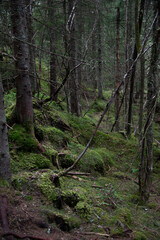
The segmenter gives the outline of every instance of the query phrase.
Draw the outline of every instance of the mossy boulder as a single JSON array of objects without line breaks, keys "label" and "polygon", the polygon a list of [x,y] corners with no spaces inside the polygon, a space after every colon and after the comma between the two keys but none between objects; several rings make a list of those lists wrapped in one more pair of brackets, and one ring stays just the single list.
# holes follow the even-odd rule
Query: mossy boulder
[{"label": "mossy boulder", "polygon": [[69,167],[74,163],[75,159],[73,155],[72,154],[64,153],[63,154],[59,154],[59,162],[61,167],[64,168],[68,168]]},{"label": "mossy boulder", "polygon": [[9,132],[9,138],[10,146],[17,149],[17,150],[21,150],[26,152],[35,151],[37,150],[37,140],[28,133],[25,128],[24,128],[20,125],[15,125]]},{"label": "mossy boulder", "polygon": [[66,204],[71,207],[75,207],[79,201],[83,201],[87,200],[87,192],[84,188],[80,187],[75,187],[71,189],[63,190],[62,193],[63,199]]},{"label": "mossy boulder", "polygon": [[43,147],[45,150],[43,154],[48,158],[49,158],[53,165],[56,166],[56,159],[58,156],[58,151],[52,148],[54,147],[50,146],[52,144],[48,143],[49,144],[45,143],[47,144],[43,145]]},{"label": "mossy boulder", "polygon": [[75,207],[76,208],[74,208],[77,214],[81,216],[81,218],[89,219],[93,211],[92,206],[90,206],[87,202],[81,201],[79,201]]},{"label": "mossy boulder", "polygon": [[47,158],[44,156],[40,154],[32,153],[28,153],[20,152],[17,154],[13,154],[11,160],[11,166],[12,172],[18,172],[20,170],[29,170],[38,169],[51,168],[52,166],[51,161]]},{"label": "mossy boulder", "polygon": [[41,190],[43,194],[48,200],[52,201],[55,206],[55,207],[60,208],[62,207],[62,194],[60,189],[54,186],[54,185],[50,179],[50,175],[54,173],[50,171],[47,172],[43,173],[42,173],[39,178],[38,185]]},{"label": "mossy boulder", "polygon": [[51,142],[51,144],[55,147],[53,148],[58,148],[58,149],[63,147],[66,146],[69,140],[65,135],[65,133],[59,129],[54,127],[46,126],[45,127],[41,127],[41,129],[43,132],[44,139]]}]

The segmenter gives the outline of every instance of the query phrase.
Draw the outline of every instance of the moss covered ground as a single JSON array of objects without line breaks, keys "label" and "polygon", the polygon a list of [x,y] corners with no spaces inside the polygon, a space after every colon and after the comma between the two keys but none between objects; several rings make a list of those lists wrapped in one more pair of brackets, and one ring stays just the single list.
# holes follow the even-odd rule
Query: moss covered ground
[{"label": "moss covered ground", "polygon": [[[72,165],[84,148],[92,135],[97,120],[106,103],[105,100],[97,100],[82,118],[71,115],[66,112],[63,106],[59,107],[56,103],[47,104],[42,107],[34,104],[35,126],[35,133],[36,137],[43,147],[44,151],[43,153],[37,150],[37,141],[26,133],[25,129],[18,125],[14,125],[9,131],[9,138],[12,174],[12,182],[11,187],[0,182],[1,194],[9,196],[10,206],[15,207],[15,201],[26,204],[26,211],[31,215],[34,208],[33,218],[42,218],[45,226],[43,230],[39,230],[54,236],[54,229],[72,233],[72,237],[67,235],[65,239],[71,239],[77,232],[93,232],[94,238],[85,236],[76,239],[95,239],[94,234],[97,232],[101,234],[96,239],[106,239],[102,234],[108,234],[108,239],[132,239],[139,240],[146,239],[153,240],[160,239],[160,189],[158,183],[158,179],[160,172],[160,149],[158,144],[154,143],[154,164],[153,183],[150,200],[145,204],[141,202],[138,193],[138,169],[139,165],[138,142],[137,137],[132,136],[130,139],[126,139],[124,135],[120,133],[110,133],[111,123],[112,117],[106,116],[91,145],[87,152],[82,158],[73,171],[72,175],[67,175],[60,178],[59,186],[55,186],[52,181],[51,176]],[[18,221],[18,215],[14,218],[16,231],[21,227],[22,223]],[[11,112],[8,112],[7,117],[9,119]],[[77,172],[83,172],[83,175],[78,175]],[[12,220],[10,216],[10,224],[13,226]],[[156,132],[159,126],[155,125]],[[157,142],[159,137],[157,134]]]}]

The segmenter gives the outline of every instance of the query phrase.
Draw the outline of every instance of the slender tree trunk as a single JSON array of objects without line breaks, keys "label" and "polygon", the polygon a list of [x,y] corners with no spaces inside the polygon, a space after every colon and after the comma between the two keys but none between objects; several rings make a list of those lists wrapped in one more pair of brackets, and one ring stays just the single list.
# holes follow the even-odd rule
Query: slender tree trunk
[{"label": "slender tree trunk", "polygon": [[3,179],[9,181],[11,180],[10,160],[9,152],[8,137],[7,132],[7,128],[5,114],[4,104],[3,95],[3,89],[1,75],[0,76],[0,179]]},{"label": "slender tree trunk", "polygon": [[140,195],[143,201],[147,201],[149,198],[152,181],[153,161],[153,152],[152,154],[153,146],[153,119],[154,111],[156,103],[157,95],[157,90],[158,76],[157,72],[158,66],[158,59],[160,52],[160,43],[159,45],[160,39],[160,1],[156,0],[154,2],[155,14],[158,10],[158,16],[157,21],[153,28],[153,43],[152,47],[151,56],[150,67],[148,77],[148,82],[147,103],[147,113],[148,119],[146,127],[146,158],[143,157],[141,160],[139,176],[139,187]]},{"label": "slender tree trunk", "polygon": [[49,9],[48,14],[49,12],[49,19],[51,23],[52,27],[50,35],[50,95],[51,99],[57,101],[57,94],[55,97],[54,95],[57,89],[57,83],[56,66],[56,54],[55,56],[56,48],[56,42],[55,25],[55,7],[54,0],[49,0],[48,3]]},{"label": "slender tree trunk", "polygon": [[[120,18],[120,10],[121,9],[117,8],[117,35],[116,44],[117,48],[116,57],[116,90],[119,86],[120,82],[120,64],[119,47],[119,41],[120,37],[119,34]],[[119,129],[119,123],[120,119],[118,118],[120,118],[119,113],[119,109],[120,95],[118,90],[116,95],[115,102],[115,119],[116,123],[115,128],[118,133]]]},{"label": "slender tree trunk", "polygon": [[[142,26],[144,11],[145,0],[141,0],[141,2],[139,14],[139,20],[138,17],[138,0],[135,0],[135,36],[135,45],[133,55],[133,61],[135,60],[140,49],[140,35]],[[136,65],[133,69],[131,76],[130,83],[130,90],[129,101],[128,118],[126,130],[127,131],[127,135],[130,135],[131,133],[132,114],[133,102],[134,87],[135,81]]]},{"label": "slender tree trunk", "polygon": [[[71,20],[69,23],[70,39],[69,49],[70,61],[69,66],[70,64],[70,69],[74,69],[76,66],[77,60],[76,62],[77,54],[76,38],[75,25],[76,16],[75,7],[75,1],[71,0],[69,0],[69,18],[71,18]],[[69,87],[70,89],[70,103],[71,113],[73,114],[77,114],[75,115],[80,116],[80,108],[79,95],[78,90],[79,92],[79,86],[77,74],[77,70],[74,70],[70,75]]]},{"label": "slender tree trunk", "polygon": [[26,21],[26,16],[25,11],[26,7],[25,2],[24,0],[12,0],[10,1],[11,5],[11,17],[14,39],[14,54],[16,61],[15,60],[16,73],[17,71],[16,84],[17,95],[16,102],[16,109],[17,121],[23,125],[28,131],[34,135],[33,120],[32,94],[29,73],[29,51],[27,42]]},{"label": "slender tree trunk", "polygon": [[27,28],[28,42],[30,43],[29,48],[29,71],[30,79],[32,88],[32,92],[34,95],[37,90],[37,76],[36,69],[35,54],[35,50],[34,43],[35,45],[34,38],[34,31],[33,27],[32,12],[32,1],[30,0],[26,0],[26,7],[27,5],[26,12],[26,16]]},{"label": "slender tree trunk", "polygon": [[95,54],[96,50],[96,38],[95,31],[92,35],[92,75],[93,89],[95,90],[97,89],[97,85],[96,72],[96,63],[95,58],[96,58]]},{"label": "slender tree trunk", "polygon": [[[126,8],[125,25],[125,72],[127,72],[129,68],[129,48],[128,44],[129,46],[128,40],[129,42],[129,0],[126,0]],[[124,98],[124,112],[123,116],[124,122],[124,130],[126,125],[127,120],[126,116],[127,116],[126,112],[127,114],[128,102],[128,83],[125,83],[128,81],[125,81],[124,86],[124,92],[126,92]]]},{"label": "slender tree trunk", "polygon": [[98,98],[102,99],[103,97],[102,79],[102,35],[101,37],[102,33],[101,27],[100,14],[100,9],[99,12],[98,27],[98,79],[97,83],[98,89]]}]

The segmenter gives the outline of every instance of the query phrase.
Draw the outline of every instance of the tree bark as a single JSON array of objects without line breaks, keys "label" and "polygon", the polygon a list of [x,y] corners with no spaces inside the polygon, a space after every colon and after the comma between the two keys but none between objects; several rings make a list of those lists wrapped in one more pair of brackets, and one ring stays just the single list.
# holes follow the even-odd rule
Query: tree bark
[{"label": "tree bark", "polygon": [[1,75],[0,76],[0,179],[3,179],[9,181],[11,180],[10,160],[9,151],[8,139],[7,130],[6,120],[5,113],[4,105],[3,94],[3,89]]},{"label": "tree bark", "polygon": [[[139,20],[138,17],[138,0],[136,0],[135,3],[135,43],[133,55],[133,62],[136,58],[138,53],[139,53],[140,47],[140,36],[142,25],[144,12],[145,0],[141,0],[141,2],[139,14]],[[134,86],[135,82],[136,64],[132,72],[130,82],[130,89],[129,100],[128,117],[127,123],[126,130],[128,137],[131,133],[131,132],[132,114],[133,102]]]},{"label": "tree bark", "polygon": [[158,59],[160,51],[160,43],[159,45],[160,39],[160,1],[156,0],[154,2],[154,8],[155,14],[158,10],[158,14],[157,21],[154,25],[153,30],[153,42],[151,54],[150,67],[148,77],[148,82],[147,103],[147,113],[148,119],[146,129],[146,158],[143,157],[141,160],[139,175],[139,187],[140,195],[143,201],[147,201],[149,198],[152,181],[153,161],[153,152],[152,154],[153,148],[153,119],[157,96],[157,90],[158,76],[157,72],[158,66]]},{"label": "tree bark", "polygon": [[56,50],[56,42],[55,25],[56,25],[55,20],[55,9],[54,2],[53,0],[49,0],[48,2],[49,10],[48,9],[49,18],[52,27],[50,35],[50,96],[52,100],[57,101],[57,97],[58,97],[55,93],[57,89],[57,82],[56,65],[56,54],[55,56]]},{"label": "tree bark", "polygon": [[[119,42],[120,38],[119,34],[120,20],[120,10],[118,6],[117,11],[117,32],[116,45],[117,49],[116,54],[116,90],[119,86],[120,82],[120,63],[119,46]],[[115,120],[116,122],[115,129],[118,133],[119,129],[119,123],[120,119],[118,118],[120,118],[119,113],[119,109],[120,95],[118,90],[115,100]]]},{"label": "tree bark", "polygon": [[16,81],[16,88],[17,92],[16,103],[16,109],[17,121],[25,127],[27,131],[34,135],[33,120],[32,92],[29,74],[29,51],[27,42],[26,21],[26,14],[25,9],[26,7],[25,0],[12,0],[10,1],[11,7],[11,17],[14,39],[14,53],[16,61],[15,60],[15,65],[17,74]]},{"label": "tree bark", "polygon": [[32,1],[30,0],[26,0],[26,16],[27,30],[28,42],[30,43],[29,48],[29,73],[31,84],[32,89],[32,93],[35,94],[37,90],[37,77],[36,70],[35,53],[35,49],[34,44],[35,46],[34,35],[33,23],[32,16]]},{"label": "tree bark", "polygon": [[[69,47],[69,54],[70,58],[69,65],[70,69],[74,69],[76,66],[77,60],[76,62],[77,56],[77,50],[76,41],[75,22],[76,15],[75,8],[75,1],[71,0],[69,0],[69,19],[70,19],[68,24],[70,34]],[[79,85],[78,80],[77,69],[75,69],[75,70],[71,72],[69,81],[70,95],[70,105],[71,113],[73,114],[77,114],[75,115],[80,116],[80,110],[79,91]]]},{"label": "tree bark", "polygon": [[98,22],[98,27],[97,25],[98,29],[97,28],[98,32],[98,79],[97,83],[98,89],[98,98],[102,99],[103,97],[102,79],[102,35],[101,37],[102,33],[101,24],[100,13],[100,9],[98,12],[99,16],[97,17],[99,17]]}]

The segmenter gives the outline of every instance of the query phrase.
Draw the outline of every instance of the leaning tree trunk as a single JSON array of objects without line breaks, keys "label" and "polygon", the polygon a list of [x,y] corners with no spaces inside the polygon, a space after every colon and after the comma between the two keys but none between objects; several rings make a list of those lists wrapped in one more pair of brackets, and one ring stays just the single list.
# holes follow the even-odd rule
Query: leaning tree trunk
[{"label": "leaning tree trunk", "polygon": [[10,0],[11,8],[11,17],[14,39],[14,54],[16,61],[15,60],[16,74],[17,72],[16,83],[17,96],[16,99],[16,113],[17,121],[25,127],[27,131],[34,135],[33,120],[32,92],[29,74],[29,51],[27,43],[26,21],[26,17],[25,10],[26,9],[25,0]]},{"label": "leaning tree trunk", "polygon": [[[139,187],[140,195],[143,201],[147,201],[149,198],[152,181],[153,161],[153,156],[152,152],[153,148],[153,116],[156,102],[157,94],[157,81],[158,75],[157,71],[158,65],[158,59],[160,51],[160,46],[159,42],[160,38],[160,4],[159,0],[155,0],[154,3],[155,11],[156,13],[158,9],[158,16],[157,21],[153,28],[153,43],[152,47],[151,56],[150,67],[148,77],[148,83],[147,104],[147,114],[148,118],[146,128],[146,159],[145,157],[141,158],[140,170],[139,175]],[[142,149],[143,150],[144,146]]]},{"label": "leaning tree trunk", "polygon": [[0,179],[2,179],[10,181],[11,177],[10,163],[9,150],[8,141],[7,128],[5,114],[4,106],[3,93],[3,89],[1,75],[0,76]]}]

